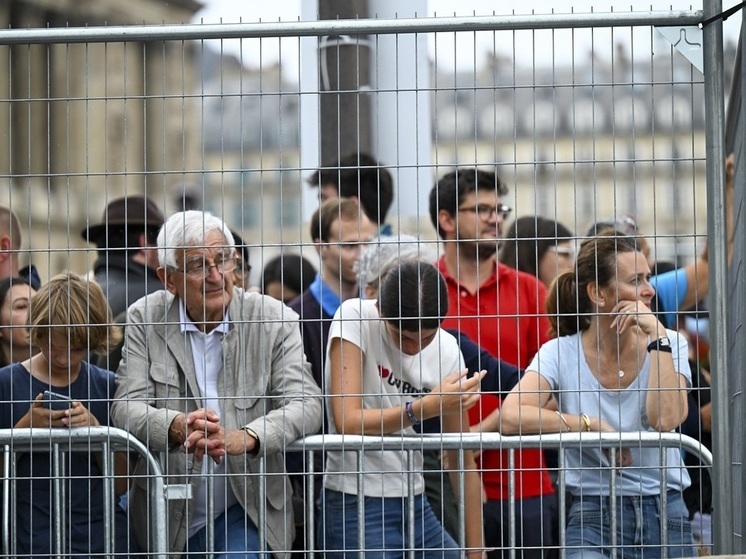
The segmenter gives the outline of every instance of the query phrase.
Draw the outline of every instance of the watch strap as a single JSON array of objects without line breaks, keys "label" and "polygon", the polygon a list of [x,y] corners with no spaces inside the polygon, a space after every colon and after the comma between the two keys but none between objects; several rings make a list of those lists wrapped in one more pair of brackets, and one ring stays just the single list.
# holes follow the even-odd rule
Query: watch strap
[{"label": "watch strap", "polygon": [[672,353],[672,347],[670,341],[668,337],[661,337],[654,340],[648,344],[647,349],[648,352],[655,351],[668,353]]}]

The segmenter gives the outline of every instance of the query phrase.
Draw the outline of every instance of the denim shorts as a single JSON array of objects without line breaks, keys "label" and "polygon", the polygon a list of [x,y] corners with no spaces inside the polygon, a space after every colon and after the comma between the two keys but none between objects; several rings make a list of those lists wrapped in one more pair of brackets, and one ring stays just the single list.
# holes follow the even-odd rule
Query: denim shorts
[{"label": "denim shorts", "polygon": [[[360,550],[358,536],[358,496],[325,489],[322,495],[321,508],[319,512],[318,541],[322,543],[326,559],[401,559],[406,558],[412,545],[408,540],[409,527],[408,516],[408,498],[364,497],[364,550]],[[461,553],[455,541],[442,527],[423,494],[414,498],[415,557],[422,559],[460,559]]]},{"label": "denim shorts", "polygon": [[[666,539],[664,543],[661,527],[661,496],[632,496],[616,498],[616,552],[619,559],[649,559],[663,557],[663,550],[665,546],[669,558],[697,556],[688,512],[681,493],[677,491],[668,491],[667,496],[667,512],[665,516]],[[611,557],[611,517],[610,498],[586,495],[582,497],[573,497],[566,528],[566,559],[600,559]]]}]

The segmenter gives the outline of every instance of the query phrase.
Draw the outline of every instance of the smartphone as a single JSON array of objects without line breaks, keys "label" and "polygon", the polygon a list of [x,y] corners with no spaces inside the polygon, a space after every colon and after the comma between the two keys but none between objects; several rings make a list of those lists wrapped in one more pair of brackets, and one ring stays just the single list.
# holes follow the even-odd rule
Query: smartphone
[{"label": "smartphone", "polygon": [[43,394],[42,405],[52,410],[62,410],[70,408],[73,400],[67,396],[46,390]]}]

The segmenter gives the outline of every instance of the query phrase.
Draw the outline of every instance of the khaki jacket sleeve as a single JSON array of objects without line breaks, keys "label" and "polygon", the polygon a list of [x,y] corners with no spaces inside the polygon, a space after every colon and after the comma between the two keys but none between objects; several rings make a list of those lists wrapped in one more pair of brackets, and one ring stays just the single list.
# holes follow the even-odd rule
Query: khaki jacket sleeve
[{"label": "khaki jacket sleeve", "polygon": [[156,365],[165,370],[162,360],[165,353],[164,345],[160,364],[157,359],[153,364],[149,358],[150,352],[146,342],[154,343],[157,337],[149,325],[153,322],[144,314],[148,306],[136,304],[129,309],[122,358],[116,375],[117,389],[111,412],[112,421],[115,426],[126,430],[135,436],[153,451],[159,452],[168,450],[170,445],[168,435],[170,424],[180,412],[165,407],[169,402],[169,396],[176,397],[180,395],[179,381],[158,383],[151,373],[151,366]]}]

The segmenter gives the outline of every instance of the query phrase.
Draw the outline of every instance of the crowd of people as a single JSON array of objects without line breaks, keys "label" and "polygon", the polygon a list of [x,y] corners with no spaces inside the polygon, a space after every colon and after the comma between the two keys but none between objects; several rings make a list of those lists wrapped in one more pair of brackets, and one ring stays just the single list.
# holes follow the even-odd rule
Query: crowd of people
[{"label": "crowd of people", "polygon": [[[115,456],[117,500],[111,512],[117,540],[109,545],[120,557],[148,553],[153,529],[166,531],[170,552],[178,556],[259,557],[314,551],[327,558],[404,557],[412,547],[419,558],[508,557],[513,548],[522,559],[556,558],[562,523],[567,557],[660,557],[691,557],[705,543],[711,503],[696,465],[689,471],[680,450],[643,448],[606,449],[597,444],[563,449],[563,484],[558,485],[557,460],[542,449],[454,451],[376,449],[377,437],[448,433],[680,432],[705,440],[711,425],[710,406],[691,385],[706,388],[710,380],[689,343],[683,317],[707,292],[707,249],[690,266],[665,272],[650,260],[649,244],[631,217],[614,218],[593,224],[586,235],[578,236],[553,218],[520,215],[504,233],[513,209],[504,203],[508,190],[495,171],[462,167],[442,175],[432,187],[428,210],[443,247],[404,235],[394,236],[386,217],[393,198],[393,179],[386,168],[367,154],[353,154],[317,171],[308,182],[319,189],[320,204],[310,221],[310,239],[318,254],[318,267],[291,253],[265,264],[259,289],[250,285],[250,247],[222,219],[205,211],[187,210],[167,216],[149,199],[135,195],[109,202],[101,221],[80,233],[100,251],[93,270],[84,276],[68,271],[42,283],[34,269],[19,270],[20,226],[11,208],[0,208],[0,428],[73,428],[103,425],[125,429],[158,456],[167,480],[189,486],[184,498],[168,500],[167,526],[149,527],[148,463],[142,456]],[[54,556],[55,506],[50,486],[58,471],[49,454],[15,453],[13,544],[18,555]],[[66,464],[65,553],[84,558],[104,553],[105,502],[101,453],[73,451]],[[364,450],[328,450],[309,462],[305,453],[287,452],[289,444],[315,433],[374,436]],[[304,524],[308,507],[316,508],[317,527]],[[567,491],[568,510],[558,509],[560,487]],[[686,498],[693,478],[700,498]],[[733,159],[727,160],[726,175],[732,184]]]}]

